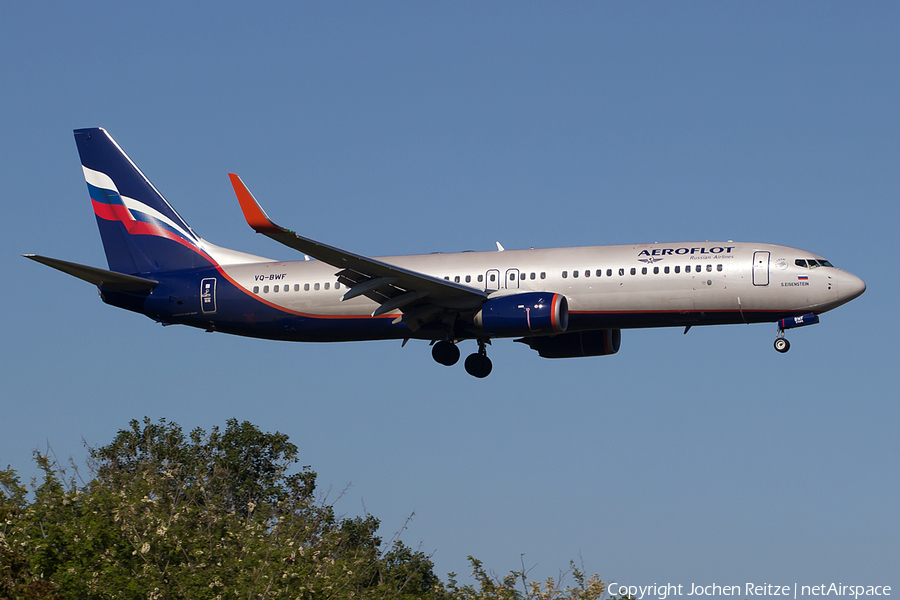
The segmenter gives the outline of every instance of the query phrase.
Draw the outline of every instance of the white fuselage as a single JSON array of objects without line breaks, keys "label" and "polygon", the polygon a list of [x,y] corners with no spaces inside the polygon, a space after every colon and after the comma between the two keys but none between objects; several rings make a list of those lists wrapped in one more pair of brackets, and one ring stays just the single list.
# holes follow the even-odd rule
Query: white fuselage
[{"label": "white fuselage", "polygon": [[[555,292],[566,296],[575,328],[663,326],[676,326],[691,322],[683,317],[708,312],[709,319],[695,320],[698,324],[773,321],[790,314],[828,311],[861,294],[865,287],[860,279],[838,268],[798,266],[797,260],[823,260],[819,255],[789,247],[767,244],[731,242],[690,242],[456,253],[382,257],[378,260],[489,292],[492,296],[528,291]],[[245,290],[273,306],[305,316],[369,316],[379,305],[363,296],[341,302],[347,288],[337,283],[335,267],[313,260],[290,262],[270,262],[222,266],[226,273]],[[594,317],[590,322],[578,321],[578,315]],[[652,319],[641,319],[641,315],[652,315]]]}]

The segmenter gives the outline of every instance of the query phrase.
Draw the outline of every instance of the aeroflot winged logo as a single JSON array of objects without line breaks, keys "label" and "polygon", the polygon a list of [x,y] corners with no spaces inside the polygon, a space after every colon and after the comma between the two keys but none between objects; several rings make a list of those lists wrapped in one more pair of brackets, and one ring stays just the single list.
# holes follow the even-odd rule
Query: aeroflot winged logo
[{"label": "aeroflot winged logo", "polygon": [[638,253],[639,257],[643,256],[652,257],[647,259],[638,259],[642,262],[652,263],[663,259],[661,258],[651,258],[659,256],[692,255],[712,255],[731,254],[735,246],[726,247],[716,246],[714,247],[692,247],[670,248],[663,248],[645,249]]}]

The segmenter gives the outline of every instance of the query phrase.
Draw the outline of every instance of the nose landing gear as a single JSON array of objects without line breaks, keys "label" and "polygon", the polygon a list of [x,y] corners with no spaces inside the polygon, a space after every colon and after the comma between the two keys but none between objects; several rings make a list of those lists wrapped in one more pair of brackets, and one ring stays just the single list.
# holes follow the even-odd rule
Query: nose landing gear
[{"label": "nose landing gear", "polygon": [[790,348],[790,343],[787,339],[783,337],[783,331],[779,331],[779,337],[776,338],[774,345],[775,350],[781,353],[786,353]]},{"label": "nose landing gear", "polygon": [[775,349],[781,353],[786,353],[790,348],[790,344],[784,336],[784,330],[792,328],[811,325],[819,323],[819,317],[814,313],[805,313],[807,314],[798,315],[781,319],[777,322],[777,337],[774,343]]},{"label": "nose landing gear", "polygon": [[471,375],[478,378],[483,378],[488,376],[492,370],[492,361],[487,357],[485,348],[486,340],[478,339],[478,352],[468,356],[465,362],[465,370]]}]

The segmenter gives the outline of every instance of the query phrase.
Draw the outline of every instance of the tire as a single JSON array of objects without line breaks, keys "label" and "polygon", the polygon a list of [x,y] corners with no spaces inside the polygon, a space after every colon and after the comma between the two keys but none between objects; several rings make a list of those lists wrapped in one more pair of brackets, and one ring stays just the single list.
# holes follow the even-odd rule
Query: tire
[{"label": "tire", "polygon": [[786,353],[790,348],[790,344],[788,340],[784,338],[777,338],[774,343],[775,350],[781,353]]},{"label": "tire", "polygon": [[458,347],[453,343],[446,341],[437,342],[433,347],[432,352],[433,359],[440,364],[447,366],[452,366],[456,364],[460,357],[460,352]]},{"label": "tire", "polygon": [[477,378],[483,378],[488,376],[492,370],[492,363],[488,357],[477,353],[475,353],[468,356],[465,362],[465,370],[471,375]]}]

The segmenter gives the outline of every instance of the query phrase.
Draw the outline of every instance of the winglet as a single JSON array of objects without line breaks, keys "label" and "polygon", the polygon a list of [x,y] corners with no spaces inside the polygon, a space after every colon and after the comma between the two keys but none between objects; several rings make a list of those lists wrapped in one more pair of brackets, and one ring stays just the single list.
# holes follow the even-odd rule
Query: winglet
[{"label": "winglet", "polygon": [[229,173],[229,177],[248,225],[259,233],[274,232],[282,229],[271,221],[237,174]]}]

